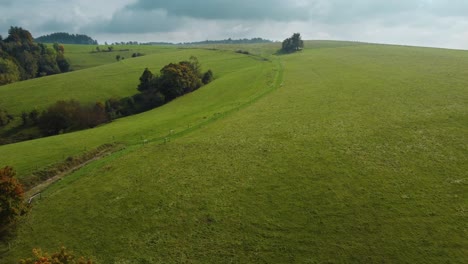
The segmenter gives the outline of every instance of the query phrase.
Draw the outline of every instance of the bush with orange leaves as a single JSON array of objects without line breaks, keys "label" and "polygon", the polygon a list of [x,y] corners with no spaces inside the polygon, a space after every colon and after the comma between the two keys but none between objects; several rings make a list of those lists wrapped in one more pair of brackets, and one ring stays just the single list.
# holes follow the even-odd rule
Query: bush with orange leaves
[{"label": "bush with orange leaves", "polygon": [[18,262],[21,264],[92,264],[93,262],[89,259],[85,259],[84,257],[76,258],[72,252],[67,251],[65,247],[62,247],[59,252],[57,252],[49,256],[47,253],[43,253],[41,249],[33,249],[34,258],[23,259]]},{"label": "bush with orange leaves", "polygon": [[25,214],[27,212],[28,206],[24,201],[24,193],[23,188],[21,184],[15,177],[16,174],[12,167],[6,167],[0,169],[0,234],[6,232],[17,220],[18,216]]}]

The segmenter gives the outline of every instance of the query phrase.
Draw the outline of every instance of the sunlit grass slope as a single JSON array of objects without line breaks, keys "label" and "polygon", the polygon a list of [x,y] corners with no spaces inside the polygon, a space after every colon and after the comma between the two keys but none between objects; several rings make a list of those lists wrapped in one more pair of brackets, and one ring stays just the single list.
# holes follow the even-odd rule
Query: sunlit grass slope
[{"label": "sunlit grass slope", "polygon": [[[159,54],[159,53],[172,52],[178,48],[174,46],[157,46],[135,45],[98,45],[65,45],[65,55],[69,60],[73,70],[79,70],[87,68],[99,66],[116,62],[116,57],[118,54],[122,58],[127,59],[131,59],[134,53],[139,53],[144,55]],[[113,52],[96,52],[98,46],[100,50],[104,51],[108,50],[108,47],[113,47]]]},{"label": "sunlit grass slope", "polygon": [[153,72],[157,73],[163,66],[171,62],[177,62],[180,60],[186,60],[192,55],[199,54],[200,60],[209,56],[214,52],[203,51],[161,48],[160,53],[111,63],[78,71],[56,75],[19,82],[4,86],[0,86],[0,107],[1,107],[18,116],[23,111],[30,111],[35,108],[41,110],[53,103],[59,100],[75,99],[83,103],[94,103],[99,100],[103,101],[112,97],[122,97],[132,95],[137,92],[136,88],[139,82],[139,78],[146,67],[150,68]]},{"label": "sunlit grass slope", "polygon": [[[468,90],[468,52],[372,45],[341,46],[325,49],[308,49],[299,54],[280,56],[284,69],[284,84],[254,103],[227,116],[164,144],[154,143],[121,152],[88,166],[49,188],[35,205],[27,220],[20,227],[19,234],[5,260],[12,261],[27,254],[33,246],[51,250],[63,244],[81,254],[92,256],[100,263],[421,263],[463,263],[468,256],[467,217]],[[168,105],[165,109],[153,111],[155,117],[163,117],[173,106]],[[198,94],[194,94],[184,100],[191,101]],[[242,81],[234,77],[229,83]]]},{"label": "sunlit grass slope", "polygon": [[[101,88],[85,86],[79,91],[82,96],[78,96],[83,102],[83,96],[91,97],[103,93],[102,89],[106,89],[110,92],[117,92],[111,87],[126,89],[121,83],[112,81],[115,75],[130,86],[129,92],[133,94],[137,92],[135,88],[142,69],[149,64],[158,69],[164,65],[186,59],[193,55],[197,56],[204,69],[212,69],[215,74],[215,81],[193,93],[185,96],[155,110],[131,117],[116,120],[111,123],[94,129],[8,145],[0,146],[0,166],[13,166],[18,172],[20,177],[49,165],[62,161],[68,157],[88,151],[106,143],[119,142],[127,145],[140,144],[145,140],[158,140],[193,128],[201,124],[217,118],[228,111],[239,107],[271,89],[276,75],[274,71],[278,66],[277,62],[259,60],[258,58],[237,54],[229,51],[184,50],[176,52],[145,57],[138,63],[138,58],[129,68],[123,61],[122,66],[118,65],[104,66],[90,69],[94,80],[82,76],[89,70],[83,70],[70,75],[70,78],[76,78],[79,83],[89,82],[93,86],[97,82],[103,83]],[[39,98],[38,103],[43,101],[46,95],[60,97],[49,92],[36,92]],[[16,92],[17,102],[24,106],[25,101],[36,99],[27,96],[23,101],[20,93]],[[113,72],[112,78],[101,72],[94,72],[102,68],[110,68]],[[65,75],[60,77],[63,81],[67,80]],[[114,85],[109,84],[104,88],[104,84],[109,82]],[[39,86],[39,90],[48,89]],[[79,82],[80,76],[84,79]],[[47,103],[55,100],[46,100]]]}]

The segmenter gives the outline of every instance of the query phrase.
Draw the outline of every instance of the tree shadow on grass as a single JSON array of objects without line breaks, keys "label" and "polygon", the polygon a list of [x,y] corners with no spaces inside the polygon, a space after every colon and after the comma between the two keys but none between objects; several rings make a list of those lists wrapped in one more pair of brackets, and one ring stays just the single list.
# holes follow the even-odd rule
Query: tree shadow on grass
[{"label": "tree shadow on grass", "polygon": [[280,49],[274,53],[274,55],[281,56],[295,54],[295,53],[302,52],[302,48],[301,50],[291,51],[286,51],[282,49]]}]

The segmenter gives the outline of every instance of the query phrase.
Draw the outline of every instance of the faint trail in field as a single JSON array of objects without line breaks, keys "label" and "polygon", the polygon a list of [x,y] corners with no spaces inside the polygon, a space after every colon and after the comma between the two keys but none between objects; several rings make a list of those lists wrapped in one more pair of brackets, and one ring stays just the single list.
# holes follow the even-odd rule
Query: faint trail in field
[{"label": "faint trail in field", "polygon": [[67,170],[56,175],[37,185],[26,192],[26,197],[28,197],[28,200],[32,199],[35,195],[41,192],[47,188],[47,187],[68,175],[93,162],[100,159],[110,155],[113,153],[113,150],[105,149],[98,153],[92,158],[81,163]]}]

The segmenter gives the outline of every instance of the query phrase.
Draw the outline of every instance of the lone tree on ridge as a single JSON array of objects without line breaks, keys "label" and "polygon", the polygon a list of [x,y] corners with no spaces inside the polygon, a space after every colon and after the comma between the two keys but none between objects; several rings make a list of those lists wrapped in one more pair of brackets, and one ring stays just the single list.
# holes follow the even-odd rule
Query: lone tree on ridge
[{"label": "lone tree on ridge", "polygon": [[304,43],[301,37],[300,33],[294,33],[292,36],[292,37],[285,39],[282,44],[282,48],[281,51],[286,53],[290,53],[302,50],[304,47]]}]

